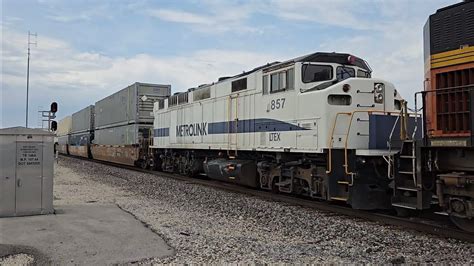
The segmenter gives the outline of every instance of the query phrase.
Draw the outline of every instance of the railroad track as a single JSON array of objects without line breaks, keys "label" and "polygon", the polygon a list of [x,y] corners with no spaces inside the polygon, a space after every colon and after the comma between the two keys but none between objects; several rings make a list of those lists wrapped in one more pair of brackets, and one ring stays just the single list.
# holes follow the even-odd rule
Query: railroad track
[{"label": "railroad track", "polygon": [[431,234],[442,237],[456,239],[474,243],[474,233],[463,231],[455,227],[443,215],[436,215],[437,219],[420,217],[411,217],[407,218],[381,213],[353,209],[349,207],[332,204],[328,202],[321,202],[300,197],[278,194],[273,193],[215,180],[199,178],[193,178],[176,174],[147,170],[136,167],[109,162],[68,155],[60,155],[63,156],[73,158],[134,171],[156,175],[174,179],[186,182],[215,188],[224,190],[253,196],[268,200],[282,202],[289,204],[296,205],[321,211],[334,213],[363,219],[381,224],[400,227],[406,230],[411,230]]}]

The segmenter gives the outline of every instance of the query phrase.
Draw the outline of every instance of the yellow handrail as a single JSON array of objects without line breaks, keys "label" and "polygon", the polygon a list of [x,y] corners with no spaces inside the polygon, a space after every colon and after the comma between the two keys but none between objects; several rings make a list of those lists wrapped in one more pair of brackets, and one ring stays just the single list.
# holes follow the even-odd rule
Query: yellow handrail
[{"label": "yellow handrail", "polygon": [[344,146],[344,150],[345,156],[344,154],[345,165],[344,163],[345,170],[345,174],[350,175],[354,174],[348,170],[348,157],[347,150],[349,134],[350,132],[352,123],[354,116],[355,113],[365,113],[370,114],[374,113],[387,114],[391,115],[392,114],[398,114],[399,116],[399,112],[392,112],[376,110],[357,110],[359,111],[347,112],[340,112],[336,114],[331,132],[329,139],[328,162],[328,170],[326,170],[326,173],[329,174],[332,172],[332,157],[333,141],[335,128],[337,124],[337,120],[339,115],[350,115],[351,117],[349,123],[349,125],[347,129],[345,142]]},{"label": "yellow handrail", "polygon": [[[358,111],[353,111],[350,120],[348,128],[346,134],[346,136],[344,148],[344,155],[345,163],[344,161],[345,174],[349,175],[353,175],[354,174],[353,172],[349,172],[348,165],[348,154],[347,150],[349,135],[353,119],[355,113],[366,113],[369,115],[375,113],[392,115],[393,114],[399,114],[396,112],[391,112],[376,110],[356,110]],[[409,113],[406,114],[409,115]]]},{"label": "yellow handrail", "polygon": [[333,141],[333,137],[335,129],[337,122],[338,116],[343,114],[347,115],[351,115],[351,112],[341,112],[337,113],[334,121],[329,140],[328,160],[328,170],[326,170],[326,173],[329,174],[332,172],[332,155]]}]

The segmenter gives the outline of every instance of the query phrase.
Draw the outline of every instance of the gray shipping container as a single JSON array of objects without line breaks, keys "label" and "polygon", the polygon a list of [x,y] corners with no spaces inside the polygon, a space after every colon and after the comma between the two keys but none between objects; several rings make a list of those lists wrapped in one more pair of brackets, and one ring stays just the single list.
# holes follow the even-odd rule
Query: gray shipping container
[{"label": "gray shipping container", "polygon": [[72,115],[72,133],[80,133],[89,131],[94,129],[94,107],[95,106],[91,105],[77,112]]},{"label": "gray shipping container", "polygon": [[137,123],[138,124],[142,123],[149,124],[153,124],[153,105],[155,101],[169,97],[171,93],[171,85],[149,84],[137,82],[95,103],[95,129],[99,129]]},{"label": "gray shipping container", "polygon": [[126,125],[95,130],[95,134],[93,142],[94,144],[103,145],[128,145],[139,144],[140,138],[141,140],[143,136],[147,137],[149,133],[152,128],[152,125],[134,124],[129,124],[131,125]]}]

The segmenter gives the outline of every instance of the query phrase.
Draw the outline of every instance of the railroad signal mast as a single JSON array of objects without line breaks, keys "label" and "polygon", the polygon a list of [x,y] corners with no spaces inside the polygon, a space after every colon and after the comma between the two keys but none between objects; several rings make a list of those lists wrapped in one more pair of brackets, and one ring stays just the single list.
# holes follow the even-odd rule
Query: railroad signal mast
[{"label": "railroad signal mast", "polygon": [[51,119],[55,119],[56,117],[55,113],[56,113],[58,109],[58,105],[57,102],[52,102],[49,111],[39,111],[40,114],[41,112],[42,124],[43,129],[44,122],[47,122],[47,130],[53,132],[57,130],[57,122]]},{"label": "railroad signal mast", "polygon": [[[37,44],[37,33],[32,34],[29,30],[28,33],[28,43],[27,62],[27,75],[26,94],[26,119],[25,126],[27,129],[28,125],[28,115],[29,109],[28,111],[29,99],[29,74],[30,56],[30,45],[33,44],[34,44],[36,48]],[[30,41],[30,37],[33,36],[35,37],[35,41],[33,42]]]}]

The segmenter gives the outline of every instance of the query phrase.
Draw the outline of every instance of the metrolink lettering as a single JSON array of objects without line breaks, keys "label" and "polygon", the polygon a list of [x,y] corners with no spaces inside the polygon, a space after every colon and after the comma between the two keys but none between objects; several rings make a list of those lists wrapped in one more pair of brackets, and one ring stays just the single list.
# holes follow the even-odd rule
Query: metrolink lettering
[{"label": "metrolink lettering", "polygon": [[182,137],[185,136],[198,136],[207,135],[207,122],[202,122],[204,123],[198,123],[186,125],[182,125],[176,126],[176,136]]}]

